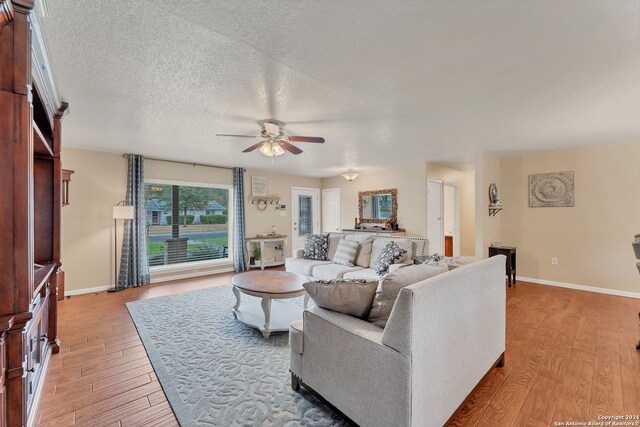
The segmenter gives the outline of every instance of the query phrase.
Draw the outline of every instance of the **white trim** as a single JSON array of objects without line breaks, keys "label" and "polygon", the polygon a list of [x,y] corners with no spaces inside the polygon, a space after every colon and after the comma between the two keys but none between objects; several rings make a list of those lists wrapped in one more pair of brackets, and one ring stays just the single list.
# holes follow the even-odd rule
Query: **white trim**
[{"label": "white trim", "polygon": [[159,283],[176,280],[186,279],[223,273],[233,272],[235,268],[231,267],[227,267],[225,268],[217,269],[214,271],[206,271],[192,272],[184,274],[178,274],[176,275],[151,278],[150,283],[153,284]]},{"label": "white trim", "polygon": [[232,265],[234,260],[230,257],[210,260],[197,261],[153,266],[148,267],[151,275],[156,274],[161,274],[173,272],[189,271],[190,270],[206,268],[213,268],[220,265]]},{"label": "white trim", "polygon": [[559,287],[591,292],[599,293],[618,296],[634,298],[640,299],[640,293],[597,287],[553,281],[542,279],[532,278],[520,276],[517,276],[518,281],[524,281],[543,285]]},{"label": "white trim", "polygon": [[86,294],[102,292],[114,287],[114,285],[107,285],[103,286],[100,286],[96,287],[79,289],[75,290],[65,290],[64,296],[66,297],[73,296],[82,295]]},{"label": "white trim", "polygon": [[[460,256],[461,245],[460,234],[460,188],[459,184],[444,181],[443,184],[443,200],[444,198],[444,191],[445,187],[450,187],[453,191],[453,204],[452,209],[454,230],[453,235],[453,256],[455,257]],[[443,234],[447,232],[444,229],[444,199],[442,208],[443,212]]]}]

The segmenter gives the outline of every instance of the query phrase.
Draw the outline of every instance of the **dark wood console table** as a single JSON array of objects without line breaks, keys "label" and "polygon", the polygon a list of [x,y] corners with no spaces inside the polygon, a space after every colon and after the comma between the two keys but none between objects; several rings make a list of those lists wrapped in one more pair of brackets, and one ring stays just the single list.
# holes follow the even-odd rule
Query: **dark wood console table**
[{"label": "dark wood console table", "polygon": [[488,248],[489,252],[489,257],[500,255],[504,255],[507,257],[506,262],[506,274],[508,278],[508,286],[510,287],[516,283],[516,247],[506,246],[491,246]]}]

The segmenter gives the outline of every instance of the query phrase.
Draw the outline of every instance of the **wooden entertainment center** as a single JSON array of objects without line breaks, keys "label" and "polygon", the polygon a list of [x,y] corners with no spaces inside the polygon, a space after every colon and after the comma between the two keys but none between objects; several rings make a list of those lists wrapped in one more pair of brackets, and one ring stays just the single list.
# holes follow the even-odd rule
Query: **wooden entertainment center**
[{"label": "wooden entertainment center", "polygon": [[62,168],[60,156],[61,142],[61,121],[68,104],[58,101],[53,82],[38,20],[44,13],[33,0],[0,0],[0,271],[0,427],[24,426],[33,424],[39,394],[50,354],[60,351],[57,336],[57,316],[58,282],[62,279],[60,245],[61,217],[63,202]]}]

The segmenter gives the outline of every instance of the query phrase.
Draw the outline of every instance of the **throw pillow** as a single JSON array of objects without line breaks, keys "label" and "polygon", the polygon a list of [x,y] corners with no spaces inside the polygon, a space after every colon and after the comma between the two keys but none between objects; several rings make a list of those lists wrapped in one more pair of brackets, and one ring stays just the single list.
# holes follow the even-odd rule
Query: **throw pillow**
[{"label": "throw pillow", "polygon": [[333,260],[334,263],[351,267],[353,267],[360,244],[358,242],[343,240],[341,240],[338,245]]},{"label": "throw pillow", "polygon": [[382,275],[384,273],[388,271],[390,265],[403,258],[407,251],[401,248],[393,241],[391,241],[384,247],[374,262],[372,268],[378,275]]},{"label": "throw pillow", "polygon": [[380,327],[384,328],[391,314],[396,299],[402,288],[424,280],[436,275],[447,272],[449,268],[445,265],[437,265],[435,266],[422,264],[404,267],[385,276],[381,282],[374,298],[370,312],[368,317],[368,321]]},{"label": "throw pillow", "polygon": [[360,243],[360,248],[356,257],[355,264],[360,267],[369,268],[370,266],[370,261],[372,253],[372,248],[374,240],[374,236],[368,236],[361,234],[355,234],[346,236],[345,240],[354,241]]},{"label": "throw pillow", "polygon": [[328,261],[328,246],[329,234],[317,234],[315,235],[310,235],[306,236],[305,240],[304,255],[304,259],[311,260]]},{"label": "throw pillow", "polygon": [[320,307],[364,319],[367,319],[378,284],[376,281],[371,281],[351,279],[338,279],[327,281],[317,281],[305,283],[303,286],[311,299]]}]

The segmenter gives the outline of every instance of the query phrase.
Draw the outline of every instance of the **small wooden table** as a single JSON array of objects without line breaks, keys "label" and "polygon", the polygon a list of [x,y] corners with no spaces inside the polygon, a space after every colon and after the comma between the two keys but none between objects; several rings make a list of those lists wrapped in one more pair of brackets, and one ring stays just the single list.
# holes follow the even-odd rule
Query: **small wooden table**
[{"label": "small wooden table", "polygon": [[[304,308],[307,307],[308,297],[302,284],[309,282],[309,278],[299,274],[281,271],[256,271],[237,274],[232,278],[233,290],[236,299],[236,303],[232,310],[234,315],[238,320],[247,325],[259,329],[263,334],[264,338],[269,338],[271,332],[288,331],[290,324],[294,321],[301,319],[303,309],[294,304],[284,302],[279,300],[294,298],[304,296]],[[254,299],[248,299],[241,306],[241,293],[260,298],[260,304]]]},{"label": "small wooden table", "polygon": [[508,278],[508,286],[511,287],[513,278],[513,286],[516,282],[516,251],[517,247],[505,246],[491,246],[488,248],[489,252],[489,257],[500,255],[505,255],[507,259],[506,260],[506,274]]}]

